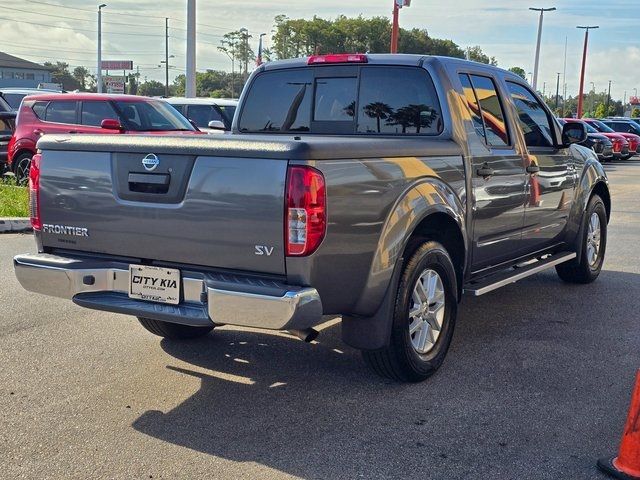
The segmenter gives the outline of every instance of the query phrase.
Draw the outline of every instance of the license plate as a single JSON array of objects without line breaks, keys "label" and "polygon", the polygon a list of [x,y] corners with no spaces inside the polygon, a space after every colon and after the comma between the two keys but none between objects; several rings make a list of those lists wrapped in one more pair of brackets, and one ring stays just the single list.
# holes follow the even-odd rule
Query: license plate
[{"label": "license plate", "polygon": [[130,277],[129,290],[129,297],[136,299],[162,303],[174,304],[178,304],[180,300],[180,271],[176,269],[172,269],[152,266],[130,265],[129,270]]}]

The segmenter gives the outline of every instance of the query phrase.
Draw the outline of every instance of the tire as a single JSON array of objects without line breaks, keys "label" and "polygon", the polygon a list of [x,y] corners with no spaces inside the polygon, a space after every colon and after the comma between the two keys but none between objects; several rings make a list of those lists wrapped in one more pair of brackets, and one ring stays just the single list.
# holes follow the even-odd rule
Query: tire
[{"label": "tire", "polygon": [[[452,339],[457,312],[457,287],[455,270],[449,254],[441,244],[433,241],[428,241],[420,244],[404,267],[397,291],[392,322],[391,338],[388,346],[378,350],[363,350],[362,354],[365,361],[378,375],[402,382],[420,382],[432,375],[441,365],[446,355]],[[421,327],[412,334],[409,327],[417,328],[421,317],[417,315],[411,316],[410,309],[417,312],[421,307],[423,318],[429,318],[429,322],[423,320]],[[417,290],[419,281],[426,286],[426,290]],[[434,323],[440,326],[439,332],[431,327]],[[427,296],[425,301],[418,303],[426,297],[417,294],[416,290]],[[436,286],[430,292],[441,292],[431,295],[429,290],[432,285]],[[442,314],[435,313],[442,308]]]},{"label": "tire", "polygon": [[[556,266],[556,272],[563,281],[570,283],[576,283],[585,284],[590,283],[596,280],[600,273],[603,265],[607,241],[607,216],[604,204],[599,195],[595,194],[591,198],[586,209],[582,220],[583,224],[581,229],[582,235],[580,242],[581,254],[580,261],[573,260]],[[594,216],[596,216],[599,224],[599,232],[595,257],[589,247],[593,248],[596,238],[592,230],[593,226]]]},{"label": "tire", "polygon": [[215,327],[197,327],[178,324],[140,317],[137,319],[144,328],[153,334],[164,338],[176,340],[188,339],[195,338],[207,335]]},{"label": "tire", "polygon": [[634,154],[629,154],[625,156],[620,157],[622,158],[621,159],[626,161],[627,160],[628,160],[633,157]]},{"label": "tire", "polygon": [[15,177],[15,181],[17,185],[25,185],[28,181],[29,170],[31,161],[33,154],[29,152],[23,152],[18,157],[13,160],[13,169]]}]

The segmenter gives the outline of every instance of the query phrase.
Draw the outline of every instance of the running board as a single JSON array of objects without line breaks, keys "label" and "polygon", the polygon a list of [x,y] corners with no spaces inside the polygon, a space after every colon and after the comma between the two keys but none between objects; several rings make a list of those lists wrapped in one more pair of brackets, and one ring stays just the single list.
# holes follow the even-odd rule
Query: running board
[{"label": "running board", "polygon": [[522,267],[516,267],[507,271],[503,271],[489,276],[474,282],[467,283],[464,287],[464,293],[475,296],[479,296],[520,280],[575,258],[576,252],[565,252],[555,254]]}]

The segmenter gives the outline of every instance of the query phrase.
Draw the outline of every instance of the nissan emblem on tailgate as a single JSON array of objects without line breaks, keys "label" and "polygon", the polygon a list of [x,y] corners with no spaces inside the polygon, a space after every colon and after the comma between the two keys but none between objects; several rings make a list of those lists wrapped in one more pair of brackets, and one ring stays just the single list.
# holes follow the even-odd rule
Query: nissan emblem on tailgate
[{"label": "nissan emblem on tailgate", "polygon": [[148,153],[142,160],[142,164],[147,171],[152,171],[159,165],[160,161],[156,155],[152,153]]}]

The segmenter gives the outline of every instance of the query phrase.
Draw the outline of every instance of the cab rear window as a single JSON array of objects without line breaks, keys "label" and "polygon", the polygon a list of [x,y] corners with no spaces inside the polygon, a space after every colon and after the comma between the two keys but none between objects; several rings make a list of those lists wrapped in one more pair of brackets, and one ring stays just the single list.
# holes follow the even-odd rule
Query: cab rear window
[{"label": "cab rear window", "polygon": [[299,132],[331,134],[404,135],[437,135],[443,130],[442,115],[436,91],[430,76],[424,69],[415,67],[355,66],[348,68],[342,67],[334,71],[325,67],[282,70],[265,72],[256,77],[244,102],[244,107],[239,120],[239,131],[244,132],[272,132],[276,133]]}]

